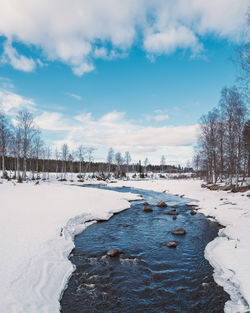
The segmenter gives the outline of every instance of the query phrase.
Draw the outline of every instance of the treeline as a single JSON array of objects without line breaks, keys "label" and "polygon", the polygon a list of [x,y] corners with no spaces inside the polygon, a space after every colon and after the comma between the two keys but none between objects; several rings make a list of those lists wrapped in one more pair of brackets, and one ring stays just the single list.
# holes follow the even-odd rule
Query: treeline
[{"label": "treeline", "polygon": [[126,173],[139,173],[143,177],[147,175],[147,172],[182,172],[184,168],[166,165],[165,156],[161,157],[160,165],[151,165],[147,157],[142,164],[141,160],[136,164],[131,163],[132,160],[129,151],[123,155],[119,152],[115,152],[112,148],[108,149],[107,162],[94,162],[94,155],[95,148],[81,145],[72,152],[67,144],[63,144],[61,148],[53,150],[46,146],[42,140],[41,133],[35,124],[33,116],[29,111],[20,111],[16,117],[12,124],[4,113],[0,113],[0,135],[1,177],[8,179],[16,179],[20,182],[27,179],[49,179],[51,172],[56,173],[56,178],[59,180],[73,179],[73,173],[78,173],[78,180],[84,180],[86,173],[96,173],[96,176],[105,179],[112,176],[119,177],[126,176]]},{"label": "treeline", "polygon": [[250,120],[248,120],[248,109],[246,104],[242,95],[236,87],[229,88],[224,87],[221,92],[221,97],[218,106],[211,111],[201,117],[200,126],[200,135],[198,143],[198,150],[194,158],[194,166],[195,170],[206,177],[207,182],[212,183],[225,181],[229,184],[238,187],[240,178],[245,181],[246,176],[250,176]]}]

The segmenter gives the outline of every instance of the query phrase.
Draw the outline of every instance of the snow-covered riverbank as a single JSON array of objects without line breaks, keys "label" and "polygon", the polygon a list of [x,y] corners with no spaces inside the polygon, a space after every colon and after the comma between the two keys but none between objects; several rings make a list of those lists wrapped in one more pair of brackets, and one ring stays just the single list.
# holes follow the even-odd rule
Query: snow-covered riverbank
[{"label": "snow-covered riverbank", "polygon": [[[43,183],[37,186],[32,183],[14,185],[6,182],[0,185],[0,231],[1,265],[0,269],[1,281],[0,285],[1,299],[1,312],[5,313],[18,312],[32,313],[39,312],[54,313],[59,312],[59,298],[73,269],[72,265],[67,258],[74,246],[72,237],[86,228],[93,220],[110,218],[114,213],[130,207],[128,200],[136,199],[133,194],[127,194],[104,190],[84,188],[56,183]],[[197,200],[201,212],[214,218],[227,228],[222,229],[218,237],[207,246],[205,253],[206,257],[215,269],[215,279],[231,296],[232,300],[226,304],[225,312],[248,312],[247,307],[250,302],[250,198],[246,197],[247,193],[231,193],[223,191],[212,191],[200,187],[202,181],[188,180],[124,181],[120,181],[109,186],[125,186],[182,195],[191,199]]]},{"label": "snow-covered riverbank", "polygon": [[127,193],[120,193],[95,189],[83,188],[52,183],[46,183],[36,186],[31,183],[14,185],[6,182],[0,185],[0,239],[1,258],[0,275],[1,313],[54,313],[59,312],[59,298],[73,269],[72,265],[67,258],[74,246],[73,241],[73,236],[80,232],[88,225],[87,221],[110,218],[115,213],[130,207],[128,200],[133,200],[137,196]]},{"label": "snow-covered riverbank", "polygon": [[222,286],[231,295],[231,300],[225,305],[225,312],[232,313],[245,312],[249,312],[250,296],[250,273],[249,269],[250,265],[250,198],[246,196],[249,192],[241,193],[234,193],[222,191],[212,191],[201,187],[202,182],[198,180],[192,180],[167,180],[145,181],[120,181],[110,186],[125,186],[175,194],[183,195],[188,198],[198,200],[199,212],[214,218],[221,224],[226,227],[220,231],[219,236],[206,247],[205,256],[216,270],[214,275],[216,282]]}]

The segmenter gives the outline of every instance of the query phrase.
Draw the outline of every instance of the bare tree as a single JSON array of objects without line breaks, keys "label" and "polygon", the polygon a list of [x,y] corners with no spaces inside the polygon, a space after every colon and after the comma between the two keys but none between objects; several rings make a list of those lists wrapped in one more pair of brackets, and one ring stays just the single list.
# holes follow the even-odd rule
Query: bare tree
[{"label": "bare tree", "polygon": [[77,155],[79,162],[79,178],[82,179],[82,164],[84,160],[84,156],[86,153],[86,148],[82,145],[80,145],[77,150]]},{"label": "bare tree", "polygon": [[21,143],[23,162],[23,180],[26,180],[27,163],[27,159],[29,151],[30,147],[31,149],[31,144],[34,137],[37,132],[36,128],[35,127],[33,115],[29,112],[25,110],[26,111],[20,111],[17,116],[16,118],[17,122],[17,126],[20,130],[21,134]]},{"label": "bare tree", "polygon": [[243,134],[243,138],[245,153],[246,167],[245,172],[248,177],[250,177],[250,120],[248,120],[245,124]]},{"label": "bare tree", "polygon": [[61,153],[62,157],[62,169],[63,177],[61,178],[66,179],[67,168],[67,164],[69,152],[69,149],[67,144],[63,144]]},{"label": "bare tree", "polygon": [[10,143],[10,135],[11,137],[10,127],[9,123],[6,117],[3,113],[0,113],[0,150],[2,161],[2,175],[3,179],[6,175],[5,168],[5,160],[7,152],[8,147]]},{"label": "bare tree", "polygon": [[60,154],[57,148],[55,150],[56,167],[56,179],[58,179],[59,163],[58,165],[60,158]]},{"label": "bare tree", "polygon": [[225,121],[226,139],[227,165],[227,170],[229,174],[231,186],[234,173],[236,176],[236,188],[238,185],[238,181],[241,162],[243,150],[242,146],[243,144],[243,132],[247,114],[247,109],[245,105],[241,96],[236,87],[228,88],[224,87],[222,91],[221,105],[223,110],[223,114]]},{"label": "bare tree", "polygon": [[95,149],[96,148],[91,147],[87,147],[86,150],[87,158],[88,162],[88,166],[87,167],[90,173],[91,169],[91,161],[92,163],[94,159],[93,157],[93,153]]},{"label": "bare tree", "polygon": [[218,164],[217,160],[218,150],[218,128],[217,130],[218,122],[218,113],[217,109],[213,109],[212,111],[207,114],[202,116],[201,119],[201,125],[200,123],[201,131],[201,135],[200,140],[202,148],[203,149],[205,158],[208,176],[207,179],[210,182],[216,183],[218,174]]},{"label": "bare tree", "polygon": [[41,157],[42,152],[44,143],[43,142],[41,139],[40,134],[37,134],[34,138],[34,150],[36,162],[36,178],[39,179],[39,160]]},{"label": "bare tree", "polygon": [[164,169],[164,168],[166,164],[166,159],[164,155],[162,155],[160,164],[161,166],[161,170],[163,173]]},{"label": "bare tree", "polygon": [[111,168],[112,164],[114,161],[114,152],[113,148],[110,148],[108,152],[107,159],[108,165],[108,169],[109,173],[111,172]]},{"label": "bare tree", "polygon": [[123,165],[123,161],[122,154],[119,152],[117,152],[115,155],[115,159],[117,166],[118,173],[119,175],[121,168],[122,163]]},{"label": "bare tree", "polygon": [[149,161],[147,157],[146,157],[144,161],[145,172],[147,173],[147,167],[149,163]]},{"label": "bare tree", "polygon": [[71,176],[71,181],[73,181],[73,164],[74,158],[73,153],[70,153],[68,157],[69,164],[70,168]]},{"label": "bare tree", "polygon": [[129,152],[125,152],[124,160],[127,168],[126,170],[128,173],[129,167],[129,165],[131,161],[131,157]]}]

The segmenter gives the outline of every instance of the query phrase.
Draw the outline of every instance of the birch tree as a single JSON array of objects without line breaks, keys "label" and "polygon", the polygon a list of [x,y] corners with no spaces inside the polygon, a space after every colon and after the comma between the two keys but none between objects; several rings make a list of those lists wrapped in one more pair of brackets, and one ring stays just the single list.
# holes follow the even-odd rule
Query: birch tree
[{"label": "birch tree", "polygon": [[11,137],[10,127],[9,123],[6,117],[3,113],[0,113],[0,152],[2,160],[2,175],[3,179],[6,175],[5,166],[5,159],[7,154],[7,150],[10,142],[10,135]]},{"label": "birch tree", "polygon": [[166,164],[166,159],[164,155],[162,155],[160,163],[161,167],[161,171],[163,172],[164,170],[164,168]]},{"label": "birch tree", "polygon": [[20,130],[21,136],[21,148],[23,160],[23,180],[26,180],[27,163],[27,159],[29,151],[33,139],[37,131],[35,127],[33,115],[29,112],[25,110],[26,111],[20,111],[17,116],[16,118],[17,122],[17,126]]},{"label": "birch tree", "polygon": [[61,178],[66,179],[67,168],[67,164],[69,152],[69,148],[67,144],[63,144],[61,153],[62,157],[62,169],[63,177]]},{"label": "birch tree", "polygon": [[129,151],[125,152],[125,154],[124,158],[127,169],[127,173],[129,170],[129,165],[131,161],[131,157],[129,152],[127,152]]},{"label": "birch tree", "polygon": [[108,152],[107,158],[108,168],[109,173],[111,172],[111,168],[112,164],[114,161],[114,152],[113,148],[110,148]]},{"label": "birch tree", "polygon": [[82,145],[80,145],[77,150],[77,155],[79,162],[79,178],[82,179],[82,165],[84,160],[84,156],[86,152],[86,150],[84,146]]}]

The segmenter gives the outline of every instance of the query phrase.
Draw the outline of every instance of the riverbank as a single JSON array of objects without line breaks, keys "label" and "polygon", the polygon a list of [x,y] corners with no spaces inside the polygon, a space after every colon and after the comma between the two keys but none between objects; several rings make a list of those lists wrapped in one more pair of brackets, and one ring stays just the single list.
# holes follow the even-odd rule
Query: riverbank
[{"label": "riverbank", "polygon": [[59,299],[67,281],[73,270],[73,266],[67,258],[74,246],[73,239],[75,235],[81,232],[95,220],[107,220],[115,213],[130,207],[130,200],[140,199],[136,195],[128,193],[122,194],[117,192],[83,188],[52,183],[43,183],[39,185],[28,183],[14,185],[10,182],[4,182],[0,187],[0,236],[1,262],[0,273],[1,313],[32,313],[36,312],[47,313],[55,313],[60,311]]},{"label": "riverbank", "polygon": [[250,198],[246,195],[250,192],[240,193],[235,193],[223,191],[212,191],[205,188],[201,188],[202,181],[189,179],[187,180],[167,180],[145,181],[120,181],[114,184],[109,184],[112,186],[123,186],[176,194],[196,200],[199,207],[199,211],[209,217],[217,220],[222,225],[226,227],[219,232],[219,237],[207,245],[205,252],[205,256],[209,261],[215,270],[214,277],[217,283],[222,286],[231,295],[231,301],[227,302],[225,308],[225,312],[232,313],[245,312],[249,312],[250,296],[250,274],[249,269],[250,261]]}]

